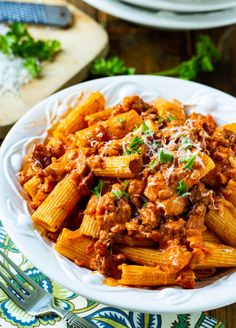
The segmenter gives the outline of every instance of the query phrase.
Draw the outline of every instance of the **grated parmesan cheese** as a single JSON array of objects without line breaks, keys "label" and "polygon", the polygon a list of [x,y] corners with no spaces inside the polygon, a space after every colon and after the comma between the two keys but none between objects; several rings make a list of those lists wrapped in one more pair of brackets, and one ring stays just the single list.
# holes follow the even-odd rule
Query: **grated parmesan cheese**
[{"label": "grated parmesan cheese", "polygon": [[[20,91],[20,87],[28,83],[32,78],[28,70],[24,68],[23,63],[23,59],[12,56],[8,56],[0,51],[0,96],[15,96]],[[5,25],[0,25],[0,34],[4,35],[8,29]]]},{"label": "grated parmesan cheese", "polygon": [[1,52],[0,53],[0,96],[15,96],[19,91],[21,86],[22,86],[29,82],[32,78],[32,77],[28,71],[28,70],[24,68],[23,64],[23,60],[21,58],[17,58],[13,56],[7,56]]}]

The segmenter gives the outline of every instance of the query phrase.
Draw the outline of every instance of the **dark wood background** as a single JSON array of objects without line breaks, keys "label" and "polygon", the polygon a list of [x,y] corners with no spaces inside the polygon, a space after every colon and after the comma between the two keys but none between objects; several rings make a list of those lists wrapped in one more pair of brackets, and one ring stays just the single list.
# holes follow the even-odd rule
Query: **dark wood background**
[{"label": "dark wood background", "polygon": [[[217,64],[216,69],[213,73],[207,74],[202,74],[197,81],[211,86],[236,96],[236,25],[208,30],[194,31],[167,31],[148,28],[133,24],[111,16],[97,10],[86,4],[81,0],[68,0],[72,3],[76,5],[98,21],[104,26],[108,33],[110,42],[109,56],[118,55],[123,59],[128,66],[132,66],[137,68],[137,73],[150,73],[169,68],[190,57],[194,50],[194,46],[197,35],[204,33],[209,34],[213,39],[222,53],[221,61]],[[236,304],[222,308],[208,311],[208,314],[213,316],[224,323],[226,328],[236,328]]]}]

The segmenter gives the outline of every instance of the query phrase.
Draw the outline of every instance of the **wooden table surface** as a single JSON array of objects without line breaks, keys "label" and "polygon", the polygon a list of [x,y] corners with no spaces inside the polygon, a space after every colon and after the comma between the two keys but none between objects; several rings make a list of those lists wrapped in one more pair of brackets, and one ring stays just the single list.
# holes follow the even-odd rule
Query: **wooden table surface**
[{"label": "wooden table surface", "polygon": [[[202,74],[197,81],[211,86],[236,96],[236,25],[232,25],[227,27],[200,31],[167,31],[152,29],[129,23],[117,18],[108,15],[95,9],[79,0],[69,0],[78,6],[93,17],[102,24],[108,32],[110,40],[110,47],[109,56],[118,55],[123,59],[128,66],[132,66],[137,68],[137,73],[150,73],[172,67],[180,62],[180,61],[190,57],[193,51],[196,38],[200,33],[206,33],[210,35],[218,46],[222,53],[221,61],[217,64],[217,68],[215,72],[208,74]],[[209,311],[208,313],[224,323],[226,328],[236,328],[236,303],[229,306],[214,310]]]}]

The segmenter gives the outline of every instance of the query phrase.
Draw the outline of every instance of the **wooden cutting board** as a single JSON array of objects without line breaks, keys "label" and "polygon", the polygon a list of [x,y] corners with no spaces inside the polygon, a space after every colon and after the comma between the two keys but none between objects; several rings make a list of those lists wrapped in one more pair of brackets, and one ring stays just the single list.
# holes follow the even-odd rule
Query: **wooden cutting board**
[{"label": "wooden cutting board", "polygon": [[29,26],[30,33],[37,39],[56,39],[60,41],[62,46],[62,51],[58,54],[53,62],[44,64],[41,78],[34,79],[24,86],[21,89],[17,96],[5,96],[0,98],[0,139],[4,137],[12,125],[27,111],[33,106],[48,96],[65,87],[82,81],[88,75],[89,67],[94,59],[106,55],[108,48],[108,38],[107,34],[102,27],[91,18],[77,8],[61,0],[49,0],[44,2],[56,4],[67,4],[70,9],[73,13],[73,26],[67,29],[61,29],[52,27],[34,26]]}]

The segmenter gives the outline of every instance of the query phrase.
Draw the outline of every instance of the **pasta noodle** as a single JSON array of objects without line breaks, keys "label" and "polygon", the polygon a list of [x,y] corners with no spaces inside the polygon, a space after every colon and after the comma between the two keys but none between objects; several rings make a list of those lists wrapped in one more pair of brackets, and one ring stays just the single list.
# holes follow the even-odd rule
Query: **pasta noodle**
[{"label": "pasta noodle", "polygon": [[37,228],[48,238],[55,242],[55,250],[79,266],[98,271],[106,277],[105,283],[112,286],[117,284],[138,287],[153,287],[175,285],[185,288],[194,288],[197,279],[207,279],[223,268],[236,268],[236,123],[231,123],[218,128],[211,114],[206,116],[196,113],[186,115],[184,106],[177,99],[169,100],[159,97],[149,104],[137,96],[125,97],[122,102],[112,107],[107,107],[103,95],[99,92],[93,92],[77,106],[68,110],[50,130],[44,143],[34,145],[33,149],[25,158],[20,174],[20,180],[30,205],[35,210],[32,219]]}]

